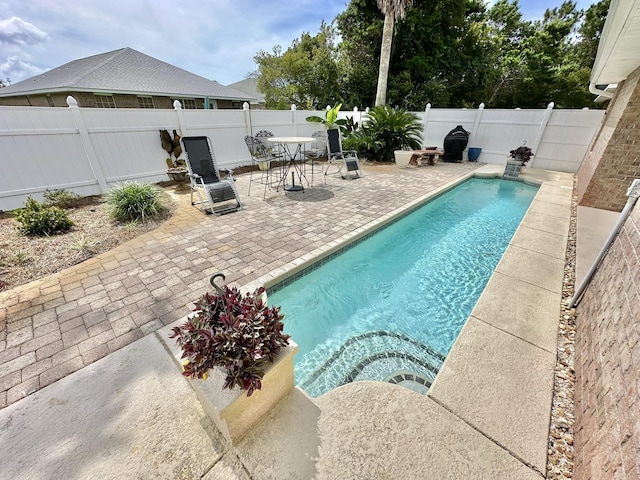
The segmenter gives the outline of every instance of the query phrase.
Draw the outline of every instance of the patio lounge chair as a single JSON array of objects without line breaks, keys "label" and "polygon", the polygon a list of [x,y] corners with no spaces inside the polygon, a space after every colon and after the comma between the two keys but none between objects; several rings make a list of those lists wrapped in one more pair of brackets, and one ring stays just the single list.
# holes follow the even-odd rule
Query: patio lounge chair
[{"label": "patio lounge chair", "polygon": [[[221,215],[239,210],[242,206],[235,184],[231,170],[218,169],[208,137],[204,136],[181,137],[182,148],[186,155],[186,161],[191,184],[191,205],[200,206],[216,215]],[[198,193],[199,202],[194,202],[193,195],[194,191]],[[221,176],[220,172],[224,172],[225,178]]]},{"label": "patio lounge chair", "polygon": [[[356,152],[353,150],[343,150],[342,147],[340,130],[337,128],[327,130],[328,165],[324,175],[328,175],[329,170],[333,165],[338,167],[337,173],[342,173],[342,169],[346,167],[346,175],[342,175],[342,179],[352,179],[362,176],[362,172]],[[351,172],[354,172],[353,176]]]}]

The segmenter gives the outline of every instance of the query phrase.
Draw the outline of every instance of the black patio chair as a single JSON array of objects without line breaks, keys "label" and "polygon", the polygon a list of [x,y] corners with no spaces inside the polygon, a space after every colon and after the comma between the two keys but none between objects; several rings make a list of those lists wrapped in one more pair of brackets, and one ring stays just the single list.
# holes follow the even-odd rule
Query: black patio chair
[{"label": "black patio chair", "polygon": [[[204,136],[194,136],[192,137],[181,137],[181,143],[185,156],[191,184],[191,205],[202,207],[206,211],[218,215],[234,212],[240,209],[242,205],[236,188],[232,170],[218,168],[208,137]],[[194,203],[193,192],[198,193],[199,201]],[[221,172],[225,174],[223,178]]]},{"label": "black patio chair", "polygon": [[[333,166],[339,167],[335,173],[341,173],[343,179],[352,179],[362,176],[362,172],[357,155],[356,150],[342,150],[341,135],[339,128],[328,129],[327,134],[328,162],[325,172],[325,176],[328,175],[329,169]],[[346,176],[341,172],[346,166]]]}]

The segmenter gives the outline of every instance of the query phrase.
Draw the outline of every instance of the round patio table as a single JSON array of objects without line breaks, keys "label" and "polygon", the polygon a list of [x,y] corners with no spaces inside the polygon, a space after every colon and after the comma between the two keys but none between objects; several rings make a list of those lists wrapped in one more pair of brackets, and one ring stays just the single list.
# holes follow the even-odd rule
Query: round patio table
[{"label": "round patio table", "polygon": [[[313,137],[290,137],[270,137],[266,139],[269,142],[280,146],[285,162],[285,167],[283,170],[282,177],[278,183],[276,190],[277,191],[281,183],[285,191],[304,191],[304,187],[302,183],[303,176],[308,185],[310,185],[302,168],[304,160],[300,154],[303,144],[308,143],[316,142],[317,139]],[[292,183],[288,186],[286,181],[290,170],[292,174]],[[299,179],[299,184],[295,184],[295,176],[296,172]],[[300,163],[296,160],[300,156]]]}]

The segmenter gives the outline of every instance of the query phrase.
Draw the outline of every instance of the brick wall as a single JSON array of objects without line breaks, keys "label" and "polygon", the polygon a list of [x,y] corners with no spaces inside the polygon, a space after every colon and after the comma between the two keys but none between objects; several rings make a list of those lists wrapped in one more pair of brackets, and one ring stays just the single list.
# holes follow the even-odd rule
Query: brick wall
[{"label": "brick wall", "polygon": [[624,225],[586,291],[577,311],[576,352],[575,370],[576,376],[575,417],[574,431],[575,461],[574,476],[575,480],[598,479],[640,479],[640,200]]},{"label": "brick wall", "polygon": [[[68,107],[66,100],[67,96],[71,95],[77,100],[80,108],[91,108],[96,107],[96,102],[94,94],[90,92],[66,92],[51,95],[55,107]],[[36,95],[9,97],[0,97],[0,105],[5,106],[39,106],[50,107],[49,102],[45,94]],[[139,108],[138,96],[127,94],[114,94],[115,105],[119,108]],[[154,105],[156,109],[173,109],[173,102],[170,97],[165,97],[153,96]],[[218,109],[229,109],[234,108],[232,100],[217,100]],[[198,98],[195,105],[200,109],[204,108],[204,100]],[[212,99],[212,104],[216,103]]]},{"label": "brick wall", "polygon": [[633,179],[640,176],[640,68],[638,68],[620,85],[608,108],[603,124],[598,134],[577,173],[578,193],[578,201],[580,205],[609,210],[621,211],[626,201],[625,192]]}]

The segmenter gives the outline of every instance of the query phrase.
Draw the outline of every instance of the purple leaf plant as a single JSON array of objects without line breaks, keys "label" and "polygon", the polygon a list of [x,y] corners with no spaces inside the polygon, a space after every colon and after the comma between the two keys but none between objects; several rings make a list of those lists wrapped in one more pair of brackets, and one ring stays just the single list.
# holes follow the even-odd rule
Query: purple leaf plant
[{"label": "purple leaf plant", "polygon": [[205,293],[195,304],[194,313],[183,325],[173,328],[170,338],[175,338],[182,350],[183,368],[183,375],[192,378],[206,379],[210,369],[216,366],[222,367],[226,372],[224,387],[230,389],[237,386],[248,391],[246,396],[251,396],[254,391],[261,388],[261,380],[266,370],[282,348],[288,345],[289,334],[283,333],[283,321],[284,315],[280,313],[280,307],[269,307],[262,301],[263,287],[243,296],[237,288],[223,286],[218,294]]}]

